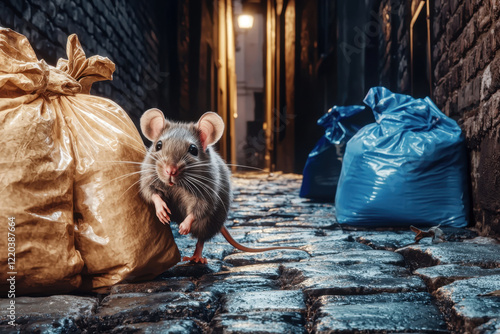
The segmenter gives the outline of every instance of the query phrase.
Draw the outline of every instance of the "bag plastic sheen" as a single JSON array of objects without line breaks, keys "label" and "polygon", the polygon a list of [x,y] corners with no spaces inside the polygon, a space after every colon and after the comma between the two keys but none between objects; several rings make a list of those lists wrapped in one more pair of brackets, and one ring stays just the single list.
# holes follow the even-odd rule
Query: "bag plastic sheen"
[{"label": "bag plastic sheen", "polygon": [[467,223],[469,205],[468,198],[467,165],[464,138],[460,128],[455,121],[443,114],[429,98],[415,99],[407,95],[395,94],[383,87],[373,87],[363,101],[373,110],[376,123],[365,126],[348,142],[344,159],[336,196],[336,212],[338,222],[352,225],[369,226],[404,226],[415,225],[419,226],[437,225],[457,227],[465,227]]},{"label": "bag plastic sheen", "polygon": [[306,162],[303,173],[303,179],[300,191],[300,197],[322,200],[333,201],[335,197],[338,181],[340,175],[345,147],[346,142],[361,128],[358,122],[353,121],[353,116],[365,110],[365,106],[351,105],[353,106],[334,106],[324,115],[316,123],[325,128],[325,133],[310,153]]},{"label": "bag plastic sheen", "polygon": [[[152,208],[141,199],[138,193],[138,174],[130,174],[139,170],[137,163],[142,161],[145,151],[140,135],[125,111],[110,100],[89,95],[92,82],[110,79],[115,67],[109,59],[97,56],[86,58],[76,35],[69,36],[67,48],[68,60],[60,60],[55,68],[38,59],[26,38],[10,29],[0,28],[0,150],[0,235],[0,242],[0,291],[8,289],[5,274],[16,271],[16,295],[39,293],[63,293],[79,288],[95,288],[111,285],[125,279],[132,280],[153,278],[179,261],[180,255],[170,230],[159,223]],[[8,254],[7,238],[9,218],[14,221],[13,240],[15,257]],[[12,267],[6,266],[12,262],[12,257],[16,259]]]}]

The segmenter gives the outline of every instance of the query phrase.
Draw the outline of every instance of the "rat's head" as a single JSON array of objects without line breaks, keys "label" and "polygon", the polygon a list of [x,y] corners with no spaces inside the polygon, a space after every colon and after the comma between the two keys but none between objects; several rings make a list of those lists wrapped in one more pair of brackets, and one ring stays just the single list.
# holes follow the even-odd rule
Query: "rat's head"
[{"label": "rat's head", "polygon": [[147,154],[145,162],[148,164],[147,169],[155,172],[160,180],[166,185],[172,186],[176,184],[191,173],[208,168],[209,159],[207,148],[217,142],[222,136],[224,129],[224,124],[222,118],[215,113],[211,112],[204,113],[197,123],[178,123],[169,121],[165,119],[163,113],[158,109],[154,108],[145,112],[141,118],[140,122],[141,130],[146,138],[152,141],[152,145]]}]

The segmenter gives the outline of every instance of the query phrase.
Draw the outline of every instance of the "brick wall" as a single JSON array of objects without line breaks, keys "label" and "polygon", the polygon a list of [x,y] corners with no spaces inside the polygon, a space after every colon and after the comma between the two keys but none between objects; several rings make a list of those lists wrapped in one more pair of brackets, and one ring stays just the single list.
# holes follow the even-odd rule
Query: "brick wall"
[{"label": "brick wall", "polygon": [[434,91],[434,98],[437,104],[446,113],[459,121],[466,137],[470,160],[474,224],[484,234],[500,234],[500,113],[500,0],[454,0],[450,1],[436,0],[433,11],[432,24],[433,45],[432,54],[435,84]]},{"label": "brick wall", "polygon": [[8,0],[0,2],[0,25],[14,30],[26,36],[34,49],[39,59],[45,59],[48,64],[55,65],[58,58],[67,58],[65,51],[67,36],[73,33],[77,34],[87,56],[99,55],[108,57],[117,65],[112,82],[106,81],[94,84],[91,93],[112,99],[128,112],[136,124],[143,111],[158,104],[159,97],[158,88],[165,76],[160,70],[158,61],[159,51],[156,15],[153,1],[127,0],[74,0],[70,1],[58,0]]},{"label": "brick wall", "polygon": [[[434,0],[430,2],[431,20],[432,97],[441,110],[458,122],[465,134],[470,161],[472,212],[471,223],[484,235],[500,235],[500,60],[500,0]],[[395,0],[373,0],[373,23],[378,24],[378,35],[371,39],[377,42],[377,71],[366,69],[367,73],[375,78],[370,81],[383,85],[395,92],[411,94],[411,84],[410,35],[409,31],[411,18],[419,2],[418,0],[403,2]],[[372,51],[367,57],[374,56]]]}]

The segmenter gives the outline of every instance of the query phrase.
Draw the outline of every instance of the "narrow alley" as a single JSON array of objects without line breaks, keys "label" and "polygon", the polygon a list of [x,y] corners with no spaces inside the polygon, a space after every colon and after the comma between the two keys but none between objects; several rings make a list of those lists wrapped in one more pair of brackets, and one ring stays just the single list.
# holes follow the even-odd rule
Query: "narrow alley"
[{"label": "narrow alley", "polygon": [[[409,230],[374,230],[346,229],[336,223],[333,205],[313,202],[297,197],[302,177],[292,174],[249,173],[236,175],[233,180],[235,199],[227,225],[235,239],[246,246],[255,247],[274,245],[299,247],[311,253],[291,250],[272,251],[264,253],[241,253],[228,244],[220,235],[206,244],[205,253],[209,260],[208,265],[180,263],[152,281],[130,284],[118,284],[95,295],[56,295],[48,297],[19,297],[16,301],[19,310],[17,332],[68,333],[357,333],[497,333],[500,329],[500,257],[500,245],[495,239],[477,236],[472,230],[443,228],[446,242],[432,243],[431,238],[425,238],[415,245],[415,233]],[[196,240],[177,234],[177,224],[171,224],[181,255],[191,255]],[[2,316],[0,330],[11,330]],[[8,299],[0,299],[2,309],[7,307]]]}]

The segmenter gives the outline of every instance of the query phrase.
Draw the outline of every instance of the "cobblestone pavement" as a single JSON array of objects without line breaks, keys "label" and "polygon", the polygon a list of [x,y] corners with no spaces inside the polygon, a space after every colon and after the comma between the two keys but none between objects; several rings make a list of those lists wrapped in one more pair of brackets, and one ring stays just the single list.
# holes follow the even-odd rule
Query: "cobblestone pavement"
[{"label": "cobblestone pavement", "polygon": [[[45,297],[17,297],[17,332],[74,333],[316,333],[500,333],[500,245],[496,239],[478,237],[470,230],[443,229],[447,242],[433,244],[428,237],[413,245],[415,234],[408,230],[363,230],[341,227],[336,222],[333,204],[316,203],[297,197],[301,179],[298,175],[238,174],[234,179],[235,200],[227,226],[237,241],[251,247],[277,245],[296,246],[308,251],[312,256],[300,251],[284,250],[261,253],[242,253],[232,248],[220,235],[206,245],[204,253],[209,259],[208,265],[178,264],[153,281],[133,284],[119,284],[96,295],[65,295]],[[183,256],[192,254],[196,240],[175,233],[176,241]],[[2,312],[0,331],[13,332]],[[2,310],[6,310],[8,299],[0,301]]]}]

